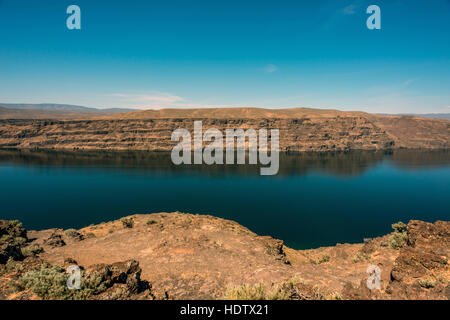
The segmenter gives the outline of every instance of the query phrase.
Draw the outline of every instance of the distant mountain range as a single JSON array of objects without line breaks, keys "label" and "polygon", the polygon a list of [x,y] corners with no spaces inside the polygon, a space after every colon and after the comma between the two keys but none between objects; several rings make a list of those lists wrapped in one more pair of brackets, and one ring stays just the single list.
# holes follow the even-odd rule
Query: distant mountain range
[{"label": "distant mountain range", "polygon": [[442,119],[450,120],[450,113],[437,113],[419,114],[389,114],[383,113],[379,115],[396,116],[411,116],[427,118]]},{"label": "distant mountain range", "polygon": [[[306,116],[345,115],[352,114],[361,116],[368,114],[364,112],[343,112],[336,110],[301,108],[279,109],[243,108],[210,108],[186,109],[139,110],[128,108],[108,108],[102,109],[75,105],[46,103],[38,104],[22,104],[0,103],[0,119],[90,119],[98,117],[110,117],[113,119],[141,119],[164,118],[221,118],[225,119],[234,118],[297,118]],[[408,114],[390,114],[382,113],[383,116],[408,116],[450,120],[450,113]]]},{"label": "distant mountain range", "polygon": [[45,103],[41,104],[20,104],[0,103],[0,119],[82,119],[112,115],[125,112],[136,111],[136,109],[118,108],[112,108],[100,109],[74,105]]},{"label": "distant mountain range", "polygon": [[53,104],[49,103],[37,104],[16,104],[0,103],[0,107],[12,109],[40,110],[55,111],[70,111],[74,112],[78,111],[83,112],[91,112],[89,111],[96,112],[116,113],[123,112],[134,111],[137,109],[125,108],[110,108],[102,109],[82,106],[63,104]]}]

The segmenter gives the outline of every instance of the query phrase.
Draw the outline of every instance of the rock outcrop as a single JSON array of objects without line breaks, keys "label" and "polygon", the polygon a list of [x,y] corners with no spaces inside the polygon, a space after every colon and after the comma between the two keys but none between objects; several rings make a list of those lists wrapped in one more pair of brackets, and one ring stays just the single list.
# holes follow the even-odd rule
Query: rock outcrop
[{"label": "rock outcrop", "polygon": [[366,277],[362,279],[361,284],[356,288],[348,284],[344,291],[345,297],[349,298],[372,299],[433,299],[446,300],[450,299],[450,270],[448,262],[450,255],[450,221],[438,221],[434,224],[415,220],[411,220],[407,226],[407,242],[405,246],[401,248],[389,273],[389,280],[384,282],[381,290],[368,290],[366,283]]},{"label": "rock outcrop", "polygon": [[[235,222],[210,216],[175,213],[146,214],[126,217],[132,226],[125,226],[122,219],[80,229],[28,231],[27,243],[18,246],[24,256],[18,256],[2,250],[3,259],[0,265],[0,298],[12,299],[224,299],[244,298],[252,299],[450,299],[449,283],[450,275],[448,263],[450,234],[450,221],[439,221],[432,223],[412,220],[406,225],[399,223],[393,225],[395,232],[386,236],[370,239],[358,244],[339,244],[335,246],[306,250],[295,250],[284,246],[282,241],[266,236],[259,236]],[[82,271],[82,289],[76,293],[65,289],[66,270],[71,265],[79,265]],[[377,266],[380,270],[380,289],[369,289],[367,285],[367,270],[369,266]],[[0,221],[2,234],[23,236],[25,231],[15,222]],[[64,241],[65,246],[55,246],[47,240],[57,237]],[[397,241],[400,233],[402,242]]]},{"label": "rock outcrop", "polygon": [[15,260],[19,260],[23,259],[23,255],[21,249],[28,240],[27,237],[27,231],[23,228],[21,223],[17,221],[10,221],[0,220],[0,264],[4,264],[11,258]]}]

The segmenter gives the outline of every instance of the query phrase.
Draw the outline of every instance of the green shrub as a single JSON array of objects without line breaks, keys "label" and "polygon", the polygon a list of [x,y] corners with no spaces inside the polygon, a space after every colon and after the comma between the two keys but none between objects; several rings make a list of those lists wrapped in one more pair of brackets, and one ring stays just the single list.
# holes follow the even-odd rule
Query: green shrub
[{"label": "green shrub", "polygon": [[323,254],[321,257],[320,256],[316,262],[318,264],[324,263],[330,261],[330,256],[327,254]]},{"label": "green shrub", "polygon": [[16,289],[19,291],[30,289],[41,298],[45,299],[68,300],[88,299],[91,295],[100,293],[106,290],[108,287],[99,274],[95,273],[87,275],[82,271],[81,280],[81,288],[79,289],[70,290],[67,286],[67,280],[70,275],[65,272],[64,269],[56,265],[51,266],[45,263],[28,272],[20,278],[15,284]]},{"label": "green shrub", "polygon": [[14,239],[14,243],[20,245],[24,245],[27,241],[27,239],[23,237],[15,237]]},{"label": "green shrub", "polygon": [[18,220],[12,220],[8,222],[10,223],[9,224],[13,227],[18,228],[22,228],[23,226],[23,224]]},{"label": "green shrub", "polygon": [[19,262],[14,261],[12,257],[9,257],[9,258],[5,265],[0,265],[1,269],[0,270],[0,275],[3,275],[12,272],[22,272],[23,270],[23,265]]},{"label": "green shrub", "polygon": [[254,285],[245,284],[228,289],[225,294],[225,298],[228,300],[266,300],[266,289],[264,283],[258,283]]},{"label": "green shrub", "polygon": [[441,273],[439,277],[439,281],[445,285],[449,284],[448,283],[448,280],[446,279],[442,273]]},{"label": "green shrub", "polygon": [[43,248],[36,244],[33,244],[26,247],[22,248],[21,249],[22,255],[26,257],[38,254],[42,252],[43,252]]},{"label": "green shrub", "polygon": [[133,228],[134,226],[134,219],[132,218],[123,218],[119,221],[121,221],[125,229],[126,228]]},{"label": "green shrub", "polygon": [[12,236],[8,234],[5,234],[0,237],[0,242],[2,242],[6,243],[12,241],[13,237]]},{"label": "green shrub", "polygon": [[68,274],[65,274],[63,269],[57,266],[51,266],[47,264],[40,265],[40,267],[28,272],[22,277],[20,278],[16,284],[16,288],[20,291],[30,289],[39,296],[44,299],[66,299],[71,295],[71,291],[67,287],[66,282],[69,276]]},{"label": "green shrub", "polygon": [[331,294],[327,296],[326,295],[326,300],[343,300],[343,298],[341,294],[337,292],[335,292]]},{"label": "green shrub", "polygon": [[432,280],[430,279],[427,279],[423,280],[419,280],[419,283],[421,287],[426,288],[431,288],[435,287],[436,283]]},{"label": "green shrub", "polygon": [[257,283],[252,285],[248,284],[241,285],[228,289],[225,294],[225,299],[230,300],[288,300],[293,298],[297,290],[296,287],[303,282],[296,278],[292,278],[282,282],[268,290],[263,283]]},{"label": "green shrub", "polygon": [[14,244],[21,245],[25,244],[27,241],[27,239],[22,237],[14,237],[8,234],[5,234],[0,237],[0,242],[6,243],[10,243]]},{"label": "green shrub", "polygon": [[148,225],[152,225],[157,223],[157,221],[153,220],[148,220],[146,224]]},{"label": "green shrub", "polygon": [[267,297],[267,300],[289,300],[293,298],[297,291],[297,287],[301,284],[304,284],[303,281],[297,278],[291,278],[289,279],[284,281],[279,284],[272,289],[269,293]]},{"label": "green shrub", "polygon": [[399,249],[406,245],[408,238],[406,230],[406,226],[403,222],[399,222],[391,225],[394,230],[394,232],[389,238],[389,242],[388,240],[389,246],[393,249]]},{"label": "green shrub", "polygon": [[355,263],[367,261],[370,261],[370,255],[369,255],[365,253],[358,252],[357,254],[352,257],[352,262]]},{"label": "green shrub", "polygon": [[393,249],[399,249],[403,247],[407,242],[407,238],[408,240],[406,233],[394,233],[389,239],[389,246]]},{"label": "green shrub", "polygon": [[400,221],[391,225],[395,232],[401,233],[406,231],[406,224],[404,224],[404,223]]},{"label": "green shrub", "polygon": [[73,229],[68,229],[64,231],[64,234],[68,237],[74,238],[79,236],[79,234],[77,230]]}]

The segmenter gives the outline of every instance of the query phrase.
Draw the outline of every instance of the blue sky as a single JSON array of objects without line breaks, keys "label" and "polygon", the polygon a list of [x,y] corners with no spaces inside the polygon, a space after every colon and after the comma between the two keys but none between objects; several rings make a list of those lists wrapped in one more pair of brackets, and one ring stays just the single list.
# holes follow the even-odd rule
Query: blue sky
[{"label": "blue sky", "polygon": [[[140,108],[189,107],[306,107],[393,113],[412,112],[425,113],[450,111],[450,0],[417,1],[411,0],[367,1],[363,0],[271,1],[238,1],[232,0],[186,1],[38,0],[0,0],[0,102],[19,103],[63,103],[99,107],[136,107]],[[66,9],[71,3],[81,7],[81,30],[67,30],[66,25]],[[371,3],[381,7],[381,30],[368,30],[366,26],[366,9]]]}]

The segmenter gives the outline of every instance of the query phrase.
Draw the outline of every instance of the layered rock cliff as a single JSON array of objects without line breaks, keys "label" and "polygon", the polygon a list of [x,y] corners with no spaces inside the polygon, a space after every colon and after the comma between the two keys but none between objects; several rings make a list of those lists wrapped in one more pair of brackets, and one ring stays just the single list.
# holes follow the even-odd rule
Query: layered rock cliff
[{"label": "layered rock cliff", "polygon": [[204,131],[210,128],[217,128],[223,132],[227,129],[280,129],[280,151],[338,151],[407,148],[446,149],[450,147],[450,121],[412,117],[389,117],[372,115],[359,112],[315,111],[300,109],[289,109],[278,111],[258,111],[246,112],[240,109],[224,111],[219,109],[214,112],[209,110],[173,111],[130,112],[107,118],[78,120],[48,120],[12,119],[0,120],[0,147],[19,148],[132,150],[170,151],[176,143],[171,141],[171,133],[178,128],[185,128],[192,132],[194,120],[202,120]]}]

